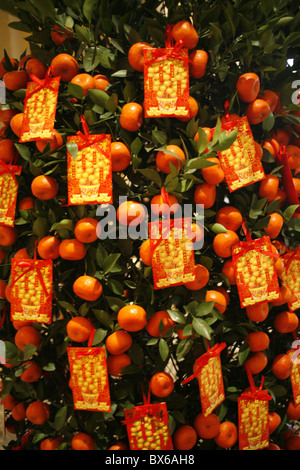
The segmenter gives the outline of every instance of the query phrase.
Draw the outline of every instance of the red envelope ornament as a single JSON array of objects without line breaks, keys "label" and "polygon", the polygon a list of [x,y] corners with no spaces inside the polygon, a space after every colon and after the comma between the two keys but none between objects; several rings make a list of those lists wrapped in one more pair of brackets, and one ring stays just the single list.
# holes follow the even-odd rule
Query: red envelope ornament
[{"label": "red envelope ornament", "polygon": [[296,247],[298,248],[282,256],[284,263],[284,270],[282,274],[282,279],[284,283],[290,290],[292,294],[292,298],[288,305],[290,310],[294,311],[300,308],[300,247]]},{"label": "red envelope ornament", "polygon": [[16,207],[18,191],[18,182],[16,176],[21,174],[22,168],[21,166],[12,165],[8,164],[1,160],[0,161],[0,225],[5,225],[13,228],[14,224]]}]

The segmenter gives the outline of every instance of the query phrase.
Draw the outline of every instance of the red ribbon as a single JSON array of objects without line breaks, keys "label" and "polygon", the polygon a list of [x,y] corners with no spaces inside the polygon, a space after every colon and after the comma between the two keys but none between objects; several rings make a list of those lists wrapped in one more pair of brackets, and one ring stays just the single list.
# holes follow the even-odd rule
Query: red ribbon
[{"label": "red ribbon", "polygon": [[78,150],[82,150],[87,147],[94,146],[96,147],[98,151],[102,153],[102,152],[101,148],[95,145],[96,144],[106,139],[106,135],[104,134],[95,135],[91,138],[89,130],[86,120],[84,116],[81,116],[81,120],[83,131],[84,132],[78,131],[77,134],[82,140],[82,142],[77,144]]},{"label": "red ribbon", "polygon": [[[184,48],[184,44],[182,40],[178,40],[175,44],[173,39],[172,32],[173,25],[167,25],[165,35],[165,48],[169,50],[163,54],[151,59],[145,61],[146,66],[159,61],[167,60],[170,58],[175,58],[183,61],[188,64],[190,61],[188,57],[183,57],[179,52]],[[153,54],[160,54],[162,50],[153,48],[152,50]]]},{"label": "red ribbon", "polygon": [[273,398],[269,394],[268,396],[268,391],[262,389],[264,381],[264,376],[262,376],[260,385],[258,389],[255,386],[253,377],[248,364],[245,364],[245,368],[248,378],[250,385],[251,392],[244,392],[242,395],[243,398],[246,398],[250,400],[256,400],[254,399],[269,401]]},{"label": "red ribbon", "polygon": [[[278,152],[275,153],[275,158],[277,165],[281,165],[283,167],[279,170],[282,176],[282,180],[283,188],[286,193],[289,204],[295,205],[299,205],[299,200],[294,184],[292,175],[291,170],[288,163],[288,157],[285,146],[281,146]],[[300,213],[300,207],[295,211]],[[274,148],[272,141],[271,142]]]},{"label": "red ribbon", "polygon": [[30,74],[30,77],[33,82],[38,85],[38,87],[34,89],[26,96],[26,100],[27,100],[34,94],[38,92],[45,87],[49,88],[49,86],[51,82],[52,76],[52,72],[53,68],[51,65],[47,70],[46,74],[44,79],[40,79],[36,76],[34,74]]},{"label": "red ribbon", "polygon": [[259,239],[255,240],[249,240],[245,242],[241,241],[236,245],[233,246],[240,246],[241,250],[233,255],[234,257],[238,257],[242,256],[248,252],[254,250],[261,253],[271,257],[274,258],[278,258],[280,253],[276,253],[272,251],[264,250],[261,245],[260,247],[261,242],[265,239],[268,240],[268,236],[264,236]]},{"label": "red ribbon", "polygon": [[222,343],[214,345],[212,348],[208,349],[208,351],[201,356],[196,360],[196,371],[190,376],[185,379],[181,382],[181,385],[184,385],[192,380],[198,376],[202,368],[203,367],[208,364],[208,362],[210,358],[220,356],[221,351],[226,347],[226,343],[222,341]]}]

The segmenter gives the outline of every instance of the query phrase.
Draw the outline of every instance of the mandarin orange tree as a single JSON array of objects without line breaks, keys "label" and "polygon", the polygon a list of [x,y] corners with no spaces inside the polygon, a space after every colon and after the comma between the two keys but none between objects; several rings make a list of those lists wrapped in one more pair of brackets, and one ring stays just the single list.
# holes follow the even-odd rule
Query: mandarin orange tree
[{"label": "mandarin orange tree", "polygon": [[[246,434],[253,448],[296,449],[300,414],[300,393],[290,356],[299,335],[299,276],[292,280],[285,275],[284,254],[291,262],[299,244],[299,189],[293,192],[293,182],[300,179],[300,131],[299,82],[300,14],[297,0],[247,1],[105,0],[0,0],[0,9],[15,16],[9,27],[23,32],[29,46],[20,57],[11,57],[10,51],[3,47],[0,68],[0,77],[6,85],[6,102],[1,104],[0,158],[6,170],[9,163],[22,167],[13,180],[18,184],[15,218],[10,226],[0,225],[0,279],[6,283],[0,300],[1,314],[0,338],[5,346],[5,363],[1,364],[1,394],[7,429],[14,434],[6,449],[48,450],[88,450],[129,449],[137,442],[143,449],[156,450],[165,443],[177,450],[239,450]],[[147,230],[152,199],[160,201],[157,213],[164,214],[171,201],[174,215],[188,203],[192,208],[192,233],[201,242],[193,252],[197,278],[156,289],[154,281],[154,262]],[[69,162],[82,162],[83,150],[70,138],[77,136],[109,136],[112,152],[112,200],[73,203],[69,198],[70,183],[77,173],[68,174]],[[26,86],[33,81],[40,86],[49,79],[48,74],[60,77],[53,133],[40,141],[20,139],[24,119]],[[178,54],[188,51],[183,65],[173,75],[154,61],[151,68],[153,91],[171,107],[179,88],[185,89],[187,116],[151,117],[145,113],[144,53],[175,45]],[[11,312],[16,311],[16,278],[12,268],[29,270],[32,262],[42,261],[40,273],[52,263],[52,279],[44,286],[43,276],[28,277],[19,293],[17,306],[26,305],[27,318],[11,318]],[[86,365],[85,370],[70,367],[69,347],[104,349],[109,372]],[[135,435],[124,425],[125,413],[145,402],[148,392],[151,405],[167,404],[167,425],[161,413],[159,429],[152,415],[134,423]],[[255,411],[246,417],[243,429],[239,423],[239,398],[245,391],[260,398],[260,385],[268,394],[267,406],[255,423]],[[103,386],[111,404],[105,410],[76,408],[74,392],[74,373],[90,404]],[[249,262],[234,258],[234,247],[241,242],[257,242],[268,235],[270,239],[266,255],[257,247],[257,257]],[[87,179],[96,187],[105,165],[87,154],[79,175],[80,184]],[[221,370],[199,381],[199,359],[218,347]],[[270,281],[272,271],[278,295],[243,304],[241,290],[247,284],[260,296]],[[37,321],[36,312],[50,284],[50,321]],[[179,274],[180,253],[175,244],[162,263],[170,271],[175,260]],[[11,194],[4,184],[1,188],[1,215]],[[250,180],[252,158],[256,159],[259,177]],[[248,118],[249,126],[238,132],[236,123]],[[36,119],[44,114],[41,102],[31,116]],[[216,399],[209,410],[203,401],[205,395]],[[264,439],[254,434],[259,422],[265,431]],[[204,205],[204,218],[197,217],[196,204]],[[238,187],[228,173],[241,175]],[[103,190],[111,176],[107,173],[102,180]],[[259,254],[267,258],[259,265]]]}]

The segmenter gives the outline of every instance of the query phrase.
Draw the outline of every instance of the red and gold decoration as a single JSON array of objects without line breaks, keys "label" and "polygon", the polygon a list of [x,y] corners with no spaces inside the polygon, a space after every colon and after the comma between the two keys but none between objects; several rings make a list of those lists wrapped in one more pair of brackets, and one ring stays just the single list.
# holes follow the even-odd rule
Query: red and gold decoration
[{"label": "red and gold decoration", "polygon": [[49,140],[52,138],[55,120],[58,95],[60,81],[60,77],[51,77],[51,66],[48,70],[44,79],[40,79],[34,75],[31,76],[32,81],[28,82],[26,90],[26,94],[24,102],[24,108],[22,125],[21,129],[20,142],[26,142],[42,140]]},{"label": "red and gold decoration", "polygon": [[285,266],[284,270],[282,274],[282,279],[284,283],[290,290],[292,294],[292,298],[288,305],[290,310],[294,311],[300,308],[300,247],[296,247],[295,250],[291,251],[286,254],[282,256]]},{"label": "red and gold decoration", "polygon": [[269,444],[269,401],[273,398],[268,394],[268,390],[263,390],[264,377],[262,377],[261,383],[259,388],[255,387],[252,375],[247,366],[246,369],[250,384],[249,391],[244,391],[238,399],[238,411],[239,433],[239,450],[257,450],[266,448]]},{"label": "red and gold decoration", "polygon": [[182,380],[182,385],[184,385],[192,380],[192,379],[197,378],[199,386],[201,406],[203,416],[206,417],[224,401],[225,396],[221,360],[220,355],[222,350],[226,348],[226,343],[215,344],[211,349],[208,345],[208,350],[197,359],[193,368],[193,374],[183,381]]},{"label": "red and gold decoration", "polygon": [[68,137],[68,144],[76,144],[77,147],[74,155],[68,149],[67,156],[68,195],[69,205],[93,204],[112,203],[112,174],[111,151],[111,136],[108,134],[91,135],[84,117],[82,115],[81,120],[84,133],[80,131],[76,135]]},{"label": "red and gold decoration", "polygon": [[20,166],[8,164],[1,160],[0,161],[0,224],[6,226],[13,227],[14,225],[16,207],[18,191],[18,182],[16,176],[21,175],[22,167]]},{"label": "red and gold decoration", "polygon": [[174,46],[172,42],[172,27],[168,25],[166,32],[165,48],[144,48],[144,105],[145,117],[150,117],[155,118],[166,117],[189,118],[189,64],[188,49],[183,47],[182,41],[178,41]]},{"label": "red and gold decoration", "polygon": [[287,353],[291,358],[292,362],[292,367],[290,377],[292,387],[293,395],[295,406],[298,406],[300,403],[300,340],[295,340],[294,345],[295,343],[295,348],[289,350]]},{"label": "red and gold decoration", "polygon": [[79,410],[86,410],[104,412],[111,412],[111,405],[109,385],[106,358],[106,350],[102,347],[92,347],[93,340],[95,331],[93,331],[89,339],[87,347],[68,347],[67,351],[70,369],[70,386],[72,390],[74,409]]}]

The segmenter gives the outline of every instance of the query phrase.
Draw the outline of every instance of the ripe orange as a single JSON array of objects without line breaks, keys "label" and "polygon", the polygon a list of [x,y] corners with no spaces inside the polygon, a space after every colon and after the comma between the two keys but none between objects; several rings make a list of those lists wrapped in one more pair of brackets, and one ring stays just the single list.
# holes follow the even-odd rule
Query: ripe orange
[{"label": "ripe orange", "polygon": [[24,326],[32,326],[32,323],[34,322],[27,320],[14,320],[13,323],[13,327],[17,330],[18,330]]},{"label": "ripe orange", "polygon": [[277,450],[281,450],[279,446],[276,444],[272,442],[271,444],[270,442],[268,446],[263,449],[265,450],[269,450],[273,451]]},{"label": "ripe orange", "polygon": [[71,446],[72,450],[88,451],[95,450],[95,443],[93,437],[87,434],[82,432],[78,432],[72,437],[71,442]]},{"label": "ripe orange", "polygon": [[74,76],[78,74],[79,69],[79,65],[76,59],[72,56],[66,53],[60,53],[53,58],[51,62],[52,71],[52,75],[61,77],[61,82],[70,82]]},{"label": "ripe orange", "polygon": [[[3,57],[0,61],[0,79],[2,79],[5,73],[6,73],[10,70],[7,70],[6,61],[5,57]],[[14,59],[10,57],[9,56],[9,61],[14,70],[18,68],[18,62]]]},{"label": "ripe orange", "polygon": [[57,25],[53,25],[50,35],[51,35],[51,38],[55,44],[59,46],[67,39],[71,39],[72,32],[70,28],[69,27],[65,27],[65,29],[63,30],[58,26]]},{"label": "ripe orange", "polygon": [[300,166],[300,147],[296,145],[290,144],[286,146],[286,151],[288,156],[289,155],[292,159],[292,165],[290,165],[290,168],[293,169],[298,168],[296,167]]},{"label": "ripe orange", "polygon": [[120,116],[120,124],[122,128],[130,132],[134,132],[138,131],[141,127],[143,123],[143,107],[138,103],[134,102],[130,102],[125,104],[122,108]]},{"label": "ripe orange", "polygon": [[293,177],[292,179],[296,192],[297,196],[300,197],[300,179],[298,178]]},{"label": "ripe orange", "polygon": [[42,342],[42,337],[35,327],[31,326],[24,326],[18,330],[16,334],[14,339],[15,341],[15,345],[22,351],[24,351],[25,347],[29,344],[34,346],[38,349]]},{"label": "ripe orange", "polygon": [[116,355],[122,354],[126,352],[131,346],[133,342],[131,335],[127,332],[122,330],[117,330],[109,335],[106,340],[106,348],[109,354]]},{"label": "ripe orange", "polygon": [[290,400],[286,409],[287,416],[288,420],[296,420],[296,421],[300,419],[300,404],[295,405],[294,401],[292,400]]},{"label": "ripe orange", "polygon": [[220,420],[216,414],[212,413],[206,416],[203,415],[203,413],[198,413],[195,418],[193,425],[199,437],[203,439],[212,439],[218,435],[220,428]]},{"label": "ripe orange", "polygon": [[172,29],[172,35],[175,42],[179,41],[180,39],[183,43],[183,46],[189,49],[193,49],[198,44],[199,38],[198,34],[196,30],[192,24],[188,21],[186,20],[182,20],[175,24]]},{"label": "ripe orange", "polygon": [[[280,306],[288,302],[292,299],[292,294],[291,290],[285,285],[283,283],[280,287],[280,296],[278,300],[275,300],[271,302],[271,305],[274,306]],[[281,260],[282,261],[280,257],[279,260]]]},{"label": "ripe orange", "polygon": [[[166,145],[166,151],[161,150],[157,152],[156,159],[156,165],[159,170],[167,174],[171,173],[171,164],[178,170],[182,169],[186,159],[185,155],[183,151],[179,146],[175,145]],[[172,153],[167,152],[173,152]]]},{"label": "ripe orange", "polygon": [[76,316],[69,320],[66,327],[66,331],[68,336],[72,341],[77,342],[84,342],[88,340],[94,328],[92,321],[88,318],[79,316]]},{"label": "ripe orange", "polygon": [[256,331],[252,332],[249,332],[245,339],[245,340],[248,344],[250,349],[250,351],[255,352],[262,351],[266,350],[269,346],[270,340],[268,334],[263,331]]},{"label": "ripe orange", "polygon": [[246,359],[246,363],[244,364],[247,364],[249,368],[251,373],[254,375],[259,373],[267,366],[268,360],[268,359],[265,353],[261,351],[257,351],[259,352],[250,353],[252,354]]},{"label": "ripe orange", "polygon": [[132,159],[132,155],[129,149],[124,143],[117,141],[111,143],[111,153],[112,167],[112,171],[117,172],[125,170],[130,164]]},{"label": "ripe orange", "polygon": [[87,73],[79,73],[81,74],[77,74],[71,79],[71,83],[75,84],[81,87],[83,91],[83,96],[87,95],[89,89],[94,89],[95,87],[95,80],[93,76]]},{"label": "ripe orange", "polygon": [[150,202],[151,208],[151,213],[157,216],[160,215],[164,215],[175,214],[177,211],[179,206],[178,201],[178,199],[174,196],[170,194],[168,196],[168,201],[169,203],[164,202],[163,196],[161,194],[153,196]]},{"label": "ripe orange", "polygon": [[290,376],[293,365],[292,359],[291,358],[289,354],[278,354],[274,359],[272,365],[272,371],[275,376],[276,377],[281,380],[285,380],[286,379]]},{"label": "ripe orange", "polygon": [[208,269],[204,266],[199,264],[196,264],[195,269],[195,280],[193,281],[188,282],[184,284],[187,289],[193,291],[202,289],[208,282],[210,277]]},{"label": "ripe orange", "polygon": [[246,313],[249,319],[256,322],[263,322],[267,317],[269,313],[269,303],[265,301],[266,302],[260,302],[256,304],[246,307]]},{"label": "ripe orange", "polygon": [[22,198],[19,203],[19,207],[18,205],[19,210],[33,210],[35,206],[34,199],[34,198],[30,196],[25,196],[27,197]]},{"label": "ripe orange", "polygon": [[76,295],[82,299],[89,301],[95,301],[101,296],[102,292],[102,284],[95,278],[91,276],[87,275],[83,275],[78,277],[73,284],[73,290]]},{"label": "ripe orange", "polygon": [[265,149],[274,157],[278,154],[280,147],[279,142],[274,138],[270,139],[266,139],[262,144],[262,148]]},{"label": "ripe orange", "polygon": [[26,417],[26,413],[25,409],[24,402],[19,402],[12,410],[12,417],[15,421],[19,422],[24,420]]},{"label": "ripe orange", "polygon": [[17,156],[18,154],[17,150],[15,146],[15,142],[12,139],[6,138],[0,141],[0,159],[9,164],[12,163]]},{"label": "ripe orange", "polygon": [[44,79],[47,71],[47,66],[38,59],[34,57],[29,59],[26,63],[25,69],[29,76],[34,75],[40,79]]},{"label": "ripe orange", "polygon": [[271,131],[270,134],[271,137],[277,140],[280,146],[286,146],[290,143],[291,137],[291,133],[286,127],[282,128],[278,128],[274,130]]},{"label": "ripe orange", "polygon": [[216,234],[213,241],[213,249],[215,253],[219,256],[223,258],[227,258],[231,257],[231,250],[233,246],[239,242],[239,236],[234,231],[230,230],[226,231],[228,232],[224,232]]},{"label": "ripe orange", "polygon": [[128,59],[130,66],[136,70],[136,71],[143,72],[144,68],[144,49],[147,48],[151,48],[150,44],[146,42],[137,42],[131,46],[128,52]]},{"label": "ripe orange", "polygon": [[280,183],[279,179],[276,175],[270,174],[269,174],[261,181],[259,187],[259,191],[258,193],[261,198],[268,198],[269,202],[273,200],[277,194],[277,192],[279,188],[279,183]]},{"label": "ripe orange", "polygon": [[74,234],[77,240],[81,242],[82,243],[91,243],[97,240],[98,238],[97,230],[98,222],[97,220],[91,217],[87,217],[80,219],[76,224],[74,230]]},{"label": "ripe orange", "polygon": [[174,385],[174,381],[172,377],[169,373],[165,372],[157,372],[151,377],[149,385],[150,387],[151,392],[156,396],[162,398],[164,398],[170,395],[174,389],[175,383]]},{"label": "ripe orange", "polygon": [[146,327],[148,334],[154,337],[159,337],[164,336],[167,331],[172,327],[176,324],[175,323],[172,319],[167,311],[161,310],[163,311],[158,311],[156,312],[148,319]]},{"label": "ripe orange", "polygon": [[296,434],[289,436],[285,441],[284,445],[284,449],[289,451],[290,450],[295,450],[299,451],[300,449],[300,435]]},{"label": "ripe orange", "polygon": [[101,74],[98,74],[94,75],[94,88],[97,89],[104,91],[108,91],[106,90],[109,84],[109,80],[106,75]]},{"label": "ripe orange", "polygon": [[37,198],[43,200],[48,200],[52,199],[57,195],[58,191],[58,184],[55,178],[45,175],[39,175],[34,178],[31,185],[31,190],[33,195]]},{"label": "ripe orange", "polygon": [[17,229],[15,227],[1,226],[0,227],[0,245],[6,247],[6,246],[10,246],[12,245],[17,241],[18,235]]},{"label": "ripe orange", "polygon": [[5,409],[11,411],[18,403],[18,401],[12,394],[8,393],[1,401],[1,403]]},{"label": "ripe orange", "polygon": [[244,102],[249,103],[253,102],[257,97],[259,93],[260,87],[260,81],[259,76],[255,73],[245,73],[240,75],[236,83],[236,88],[238,95],[239,99]]},{"label": "ripe orange", "polygon": [[17,113],[11,118],[10,122],[10,126],[12,130],[16,136],[20,137],[22,128],[23,117],[23,113]]},{"label": "ripe orange", "polygon": [[202,176],[205,181],[209,184],[214,185],[216,185],[220,183],[224,180],[225,175],[221,165],[220,160],[216,157],[212,157],[205,159],[209,162],[214,163],[214,165],[212,166],[206,167],[201,170]]},{"label": "ripe orange", "polygon": [[228,421],[224,421],[219,424],[221,425],[220,426],[219,431],[217,435],[214,439],[215,443],[222,448],[230,448],[234,446],[234,445],[237,441],[238,437],[238,433],[236,425],[232,422]]},{"label": "ripe orange", "polygon": [[107,366],[108,374],[115,377],[118,377],[122,375],[122,370],[126,367],[131,364],[131,360],[128,354],[124,353],[116,355],[108,355],[107,360]]},{"label": "ripe orange", "polygon": [[186,233],[187,238],[191,240],[193,242],[199,242],[203,239],[204,235],[204,230],[202,226],[200,224],[196,223],[191,223],[190,234],[188,230],[187,231],[187,235]]},{"label": "ripe orange", "polygon": [[189,68],[190,76],[194,78],[199,79],[203,77],[205,75],[207,67],[208,57],[209,57],[206,51],[198,49],[193,51],[189,54]]},{"label": "ripe orange", "polygon": [[270,111],[274,113],[279,103],[279,98],[278,94],[271,90],[265,90],[259,94],[258,98],[259,98],[266,101],[269,105],[270,107]]},{"label": "ripe orange", "polygon": [[23,364],[24,367],[26,367],[25,369],[20,376],[20,379],[24,382],[30,383],[35,382],[41,377],[42,373],[42,369],[38,363],[32,361],[28,361]]},{"label": "ripe orange", "polygon": [[280,213],[274,212],[268,214],[269,217],[270,215],[270,219],[267,226],[264,229],[265,234],[269,236],[272,239],[277,238],[280,233],[283,226],[284,220]]},{"label": "ripe orange", "polygon": [[254,144],[258,158],[261,160],[263,156],[263,150],[262,145],[255,141],[254,140]]},{"label": "ripe orange", "polygon": [[47,451],[51,450],[55,450],[61,445],[63,441],[62,438],[58,437],[54,438],[47,438],[42,440],[40,444],[40,450],[44,451],[47,450]]},{"label": "ripe orange", "polygon": [[176,429],[173,435],[173,443],[175,448],[179,450],[188,450],[192,449],[195,445],[197,441],[198,436],[196,431],[192,426],[188,425],[182,425]]},{"label": "ripe orange", "polygon": [[117,315],[117,320],[120,327],[127,331],[133,332],[138,331],[142,329],[146,326],[147,322],[147,315],[145,310],[141,306],[137,305],[130,304],[125,306],[120,309]]},{"label": "ripe orange", "polygon": [[108,450],[128,450],[128,448],[126,444],[124,442],[120,441],[116,441],[115,443],[108,448]]},{"label": "ripe orange", "polygon": [[4,83],[6,88],[11,91],[16,91],[21,89],[25,89],[30,78],[28,74],[25,70],[14,70],[6,73],[3,77],[3,81]]},{"label": "ripe orange", "polygon": [[180,121],[185,122],[187,122],[191,120],[191,119],[196,117],[198,113],[199,109],[199,106],[196,100],[191,96],[190,95],[188,100],[189,110],[189,116],[181,117],[176,118]]},{"label": "ripe orange", "polygon": [[52,138],[49,140],[42,140],[36,141],[36,146],[38,150],[42,153],[43,153],[48,143],[49,143],[50,149],[51,152],[61,148],[64,142],[63,140],[63,136],[55,129],[54,128]]},{"label": "ripe orange", "polygon": [[236,280],[235,271],[233,263],[232,258],[227,258],[224,263],[222,269],[222,273],[226,276],[228,280],[231,285],[235,285],[236,284]]},{"label": "ripe orange", "polygon": [[264,100],[256,98],[253,102],[249,103],[246,109],[246,115],[248,118],[249,123],[254,125],[263,122],[267,117],[270,113],[270,107],[268,103]]},{"label": "ripe orange", "polygon": [[117,219],[121,224],[126,225],[136,226],[143,222],[145,218],[146,214],[144,207],[141,203],[133,201],[123,201],[119,206],[117,210]]},{"label": "ripe orange", "polygon": [[48,405],[41,401],[37,400],[29,404],[26,410],[26,416],[28,420],[32,423],[36,425],[42,425],[49,419],[50,415],[50,410]]},{"label": "ripe orange", "polygon": [[60,241],[57,237],[49,235],[49,236],[44,237],[38,242],[37,249],[39,256],[43,259],[55,259],[59,257],[59,251]]},{"label": "ripe orange", "polygon": [[216,223],[218,223],[224,226],[227,230],[236,231],[241,227],[243,220],[243,216],[240,210],[235,207],[231,206],[224,206],[218,210],[216,214]]},{"label": "ripe orange", "polygon": [[219,311],[222,315],[224,313],[227,307],[227,300],[224,294],[218,291],[214,290],[207,290],[205,298],[205,302],[209,302],[212,301],[215,303],[214,305]]},{"label": "ripe orange", "polygon": [[[18,113],[18,112],[16,109],[12,108],[3,109],[1,105],[0,103],[0,121],[4,124],[1,129],[1,132],[6,133],[5,132],[9,124],[12,117]],[[1,133],[1,138],[5,138],[5,134],[3,134]]]},{"label": "ripe orange", "polygon": [[281,422],[281,418],[279,414],[273,411],[272,411],[270,412],[269,413],[269,434],[271,434],[277,429]]},{"label": "ripe orange", "polygon": [[66,239],[62,240],[59,246],[59,254],[63,259],[70,260],[78,260],[83,259],[86,255],[86,250],[84,244],[75,238],[71,238],[73,239]]},{"label": "ripe orange", "polygon": [[214,204],[216,199],[216,187],[217,186],[206,183],[200,183],[200,184],[196,186],[194,193],[194,201],[196,204],[203,205],[204,209],[207,209],[211,208]]},{"label": "ripe orange", "polygon": [[140,247],[139,252],[140,258],[145,265],[150,266],[152,265],[152,260],[150,244],[150,239],[148,239],[144,241]]}]

